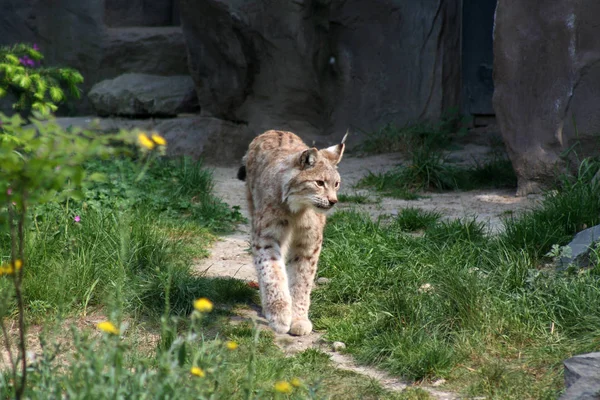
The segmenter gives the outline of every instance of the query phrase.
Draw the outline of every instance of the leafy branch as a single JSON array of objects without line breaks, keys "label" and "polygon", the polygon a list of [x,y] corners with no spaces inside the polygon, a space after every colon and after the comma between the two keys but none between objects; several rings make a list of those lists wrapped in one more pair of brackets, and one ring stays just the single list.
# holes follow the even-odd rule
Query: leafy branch
[{"label": "leafy branch", "polygon": [[74,98],[80,98],[80,90],[77,86],[83,82],[83,77],[77,70],[70,68],[47,67],[43,66],[43,56],[37,45],[18,44],[8,47],[0,47],[0,98],[10,94],[14,96],[16,101],[13,105],[13,109],[29,113],[35,111],[44,117],[57,110],[58,104],[64,101],[70,96]]}]

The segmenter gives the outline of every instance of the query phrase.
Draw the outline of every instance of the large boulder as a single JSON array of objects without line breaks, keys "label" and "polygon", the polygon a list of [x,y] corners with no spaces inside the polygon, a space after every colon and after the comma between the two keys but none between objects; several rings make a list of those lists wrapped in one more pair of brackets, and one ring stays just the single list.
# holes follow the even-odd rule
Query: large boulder
[{"label": "large boulder", "polygon": [[196,159],[201,158],[214,165],[233,165],[239,163],[247,148],[245,144],[252,139],[253,135],[245,125],[222,120],[216,118],[195,116],[161,119],[102,118],[90,117],[65,117],[56,119],[56,123],[65,128],[73,125],[100,132],[113,132],[123,129],[136,129],[148,132],[159,132],[167,141],[167,156],[188,156]]},{"label": "large boulder", "polygon": [[57,0],[53,1],[37,1],[36,6],[36,15],[35,26],[40,39],[40,47],[45,56],[45,60],[48,65],[55,65],[68,66],[79,70],[85,79],[83,88],[86,89],[96,82],[99,76],[99,68],[103,51],[103,43],[106,33],[104,22],[104,0]]},{"label": "large boulder", "polygon": [[557,173],[570,167],[575,168],[583,157],[597,152],[597,135],[600,131],[600,45],[597,39],[600,34],[600,26],[596,21],[600,11],[600,3],[594,0],[549,0],[539,3],[516,0],[499,0],[496,13],[494,49],[494,106],[501,131],[518,178],[518,196],[541,191],[552,183]]},{"label": "large boulder", "polygon": [[33,42],[37,41],[38,37],[35,32],[35,6],[36,0],[0,0],[0,45],[9,45],[18,42]]},{"label": "large boulder", "polygon": [[128,73],[113,79],[101,81],[90,90],[88,96],[98,114],[103,116],[110,115],[146,117],[153,116],[163,117],[168,116],[174,116],[181,113],[198,111],[197,100],[192,79],[188,76],[171,76],[167,77],[145,74]]},{"label": "large boulder", "polygon": [[598,399],[600,391],[600,352],[577,355],[564,361],[564,378],[566,390],[560,398],[560,400],[593,400]]},{"label": "large boulder", "polygon": [[154,128],[167,139],[167,154],[173,156],[185,155],[195,158],[202,158],[209,163],[219,165],[230,165],[239,163],[247,148],[247,144],[252,140],[253,135],[246,125],[209,117],[192,116],[160,121]]},{"label": "large boulder", "polygon": [[457,105],[460,88],[459,64],[448,60],[459,55],[459,1],[450,0],[413,2],[378,0],[365,3],[357,0],[309,0],[289,2],[276,2],[261,0],[226,2],[219,0],[181,0],[179,4],[182,26],[188,52],[189,69],[196,85],[202,115],[243,122],[255,133],[271,128],[290,129],[303,135],[336,133],[335,140],[350,126],[366,132],[389,122],[403,123],[424,118],[439,118],[445,110]]},{"label": "large boulder", "polygon": [[126,72],[144,73],[158,75],[181,75],[188,74],[186,50],[182,32],[180,27],[134,27],[130,28],[111,28],[107,30],[107,35],[103,46],[102,59],[100,65],[100,74],[102,79],[113,78]]},{"label": "large boulder", "polygon": [[175,0],[105,0],[106,7],[105,23],[110,27],[145,26],[166,26],[173,25],[173,16],[172,12]]}]

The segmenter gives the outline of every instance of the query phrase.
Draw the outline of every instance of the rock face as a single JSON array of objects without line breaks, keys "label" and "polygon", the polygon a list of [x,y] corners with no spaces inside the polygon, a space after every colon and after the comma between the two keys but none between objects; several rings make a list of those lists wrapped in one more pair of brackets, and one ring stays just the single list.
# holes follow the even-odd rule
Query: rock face
[{"label": "rock face", "polygon": [[102,56],[102,46],[106,31],[104,23],[104,0],[57,0],[55,1],[37,1],[35,7],[35,24],[41,49],[45,56],[45,60],[48,65],[59,65],[68,66],[79,70],[85,79],[83,89],[87,89],[98,80],[99,67]]},{"label": "rock face", "polygon": [[459,63],[446,61],[459,55],[459,1],[451,0],[414,2],[377,0],[365,3],[357,0],[309,0],[290,2],[275,2],[263,0],[228,2],[217,0],[181,0],[179,4],[183,31],[188,51],[189,68],[195,83],[202,114],[233,121],[243,121],[256,133],[273,128],[294,130],[302,135],[334,133],[337,141],[349,127],[358,130],[373,130],[388,122],[403,123],[421,118],[437,118],[447,109],[458,104],[458,94],[460,90]]},{"label": "rock face", "polygon": [[[600,26],[596,21],[600,11],[600,3],[594,0],[546,0],[542,8],[537,4],[515,0],[499,0],[496,12],[494,51],[494,106],[501,131],[518,178],[518,195],[524,195],[540,191],[552,181],[557,171],[577,166],[577,161],[593,152],[597,154],[596,136],[600,129],[600,62],[600,43],[597,39],[600,34]],[[561,157],[566,151],[567,157]]]},{"label": "rock face", "polygon": [[182,32],[180,27],[136,27],[134,28],[111,28],[107,30],[107,35],[104,41],[99,73],[103,79],[110,78],[129,72],[143,73],[168,76],[173,75],[183,75],[188,74],[186,50]]},{"label": "rock face", "polygon": [[252,140],[253,134],[245,125],[229,122],[214,118],[197,116],[181,117],[169,119],[142,119],[120,118],[99,118],[93,117],[69,117],[57,118],[56,122],[63,127],[78,126],[100,132],[112,132],[122,129],[137,129],[148,132],[159,132],[167,141],[167,156],[189,156],[195,158],[202,158],[213,165],[237,165],[247,149],[239,144]]},{"label": "rock face", "polygon": [[100,115],[140,116],[144,117],[153,116],[174,116],[181,113],[198,111],[193,82],[189,76],[171,76],[167,77],[145,74],[124,74],[116,78],[100,82],[91,89],[88,96],[96,111]]},{"label": "rock face", "polygon": [[566,391],[560,398],[560,400],[591,400],[598,399],[598,394],[600,391],[600,352],[584,354],[575,356],[564,361],[564,375]]},{"label": "rock face", "polygon": [[174,0],[105,0],[105,6],[106,10],[105,21],[107,26],[114,27],[139,26],[166,26],[173,25],[173,15],[172,13]]}]

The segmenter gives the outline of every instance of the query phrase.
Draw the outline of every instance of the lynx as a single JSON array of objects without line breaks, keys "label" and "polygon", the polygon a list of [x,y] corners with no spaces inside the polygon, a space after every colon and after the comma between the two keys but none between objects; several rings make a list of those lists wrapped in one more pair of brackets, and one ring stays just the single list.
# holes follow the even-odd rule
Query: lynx
[{"label": "lynx", "polygon": [[321,249],[326,214],[337,202],[337,194],[340,184],[340,176],[336,168],[344,153],[346,134],[340,144],[323,149],[310,148],[296,135],[290,132],[270,130],[256,137],[250,144],[237,177],[246,181],[247,196],[250,215],[252,220],[251,239],[254,263],[258,276],[263,312],[271,327],[278,333],[288,333],[299,336],[309,334],[312,330],[312,324],[308,318],[311,290]]}]

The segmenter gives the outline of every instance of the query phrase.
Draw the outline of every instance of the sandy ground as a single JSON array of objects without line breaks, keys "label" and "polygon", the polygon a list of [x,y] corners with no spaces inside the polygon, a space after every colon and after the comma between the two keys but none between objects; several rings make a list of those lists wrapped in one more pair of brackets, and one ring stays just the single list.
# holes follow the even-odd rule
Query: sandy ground
[{"label": "sandy ground", "polygon": [[[514,190],[477,190],[465,192],[427,193],[426,197],[411,201],[382,197],[378,203],[361,205],[338,203],[338,209],[355,208],[365,211],[375,218],[381,215],[394,215],[404,208],[411,207],[437,211],[447,218],[475,218],[484,223],[492,234],[502,229],[501,218],[509,214],[529,209],[535,205],[540,197],[515,197]],[[249,226],[243,223],[235,233],[221,238],[212,248],[210,257],[199,262],[195,267],[196,272],[209,276],[231,277],[252,282],[256,282],[256,276],[249,251]],[[314,332],[306,337],[294,337],[287,335],[276,335],[276,342],[286,353],[293,353],[310,348],[317,348],[329,354],[337,368],[353,371],[376,380],[384,387],[391,390],[403,390],[412,383],[403,381],[377,369],[358,365],[347,355],[332,350],[330,345],[323,338],[321,332]],[[370,172],[382,172],[390,169],[403,160],[397,153],[363,157],[346,156],[338,166],[342,179],[341,193],[352,194],[356,193],[376,195],[367,191],[354,189],[353,186],[364,176]],[[243,215],[248,219],[244,183],[236,179],[237,167],[214,167],[215,187],[216,195],[223,199],[232,206],[239,206]],[[483,158],[490,148],[481,145],[469,144],[450,155],[454,162],[461,163]],[[238,316],[231,322],[253,320],[260,326],[268,330],[267,324],[257,308],[238,309]],[[459,398],[454,394],[440,391],[432,386],[420,386],[437,399],[452,399]]]}]

